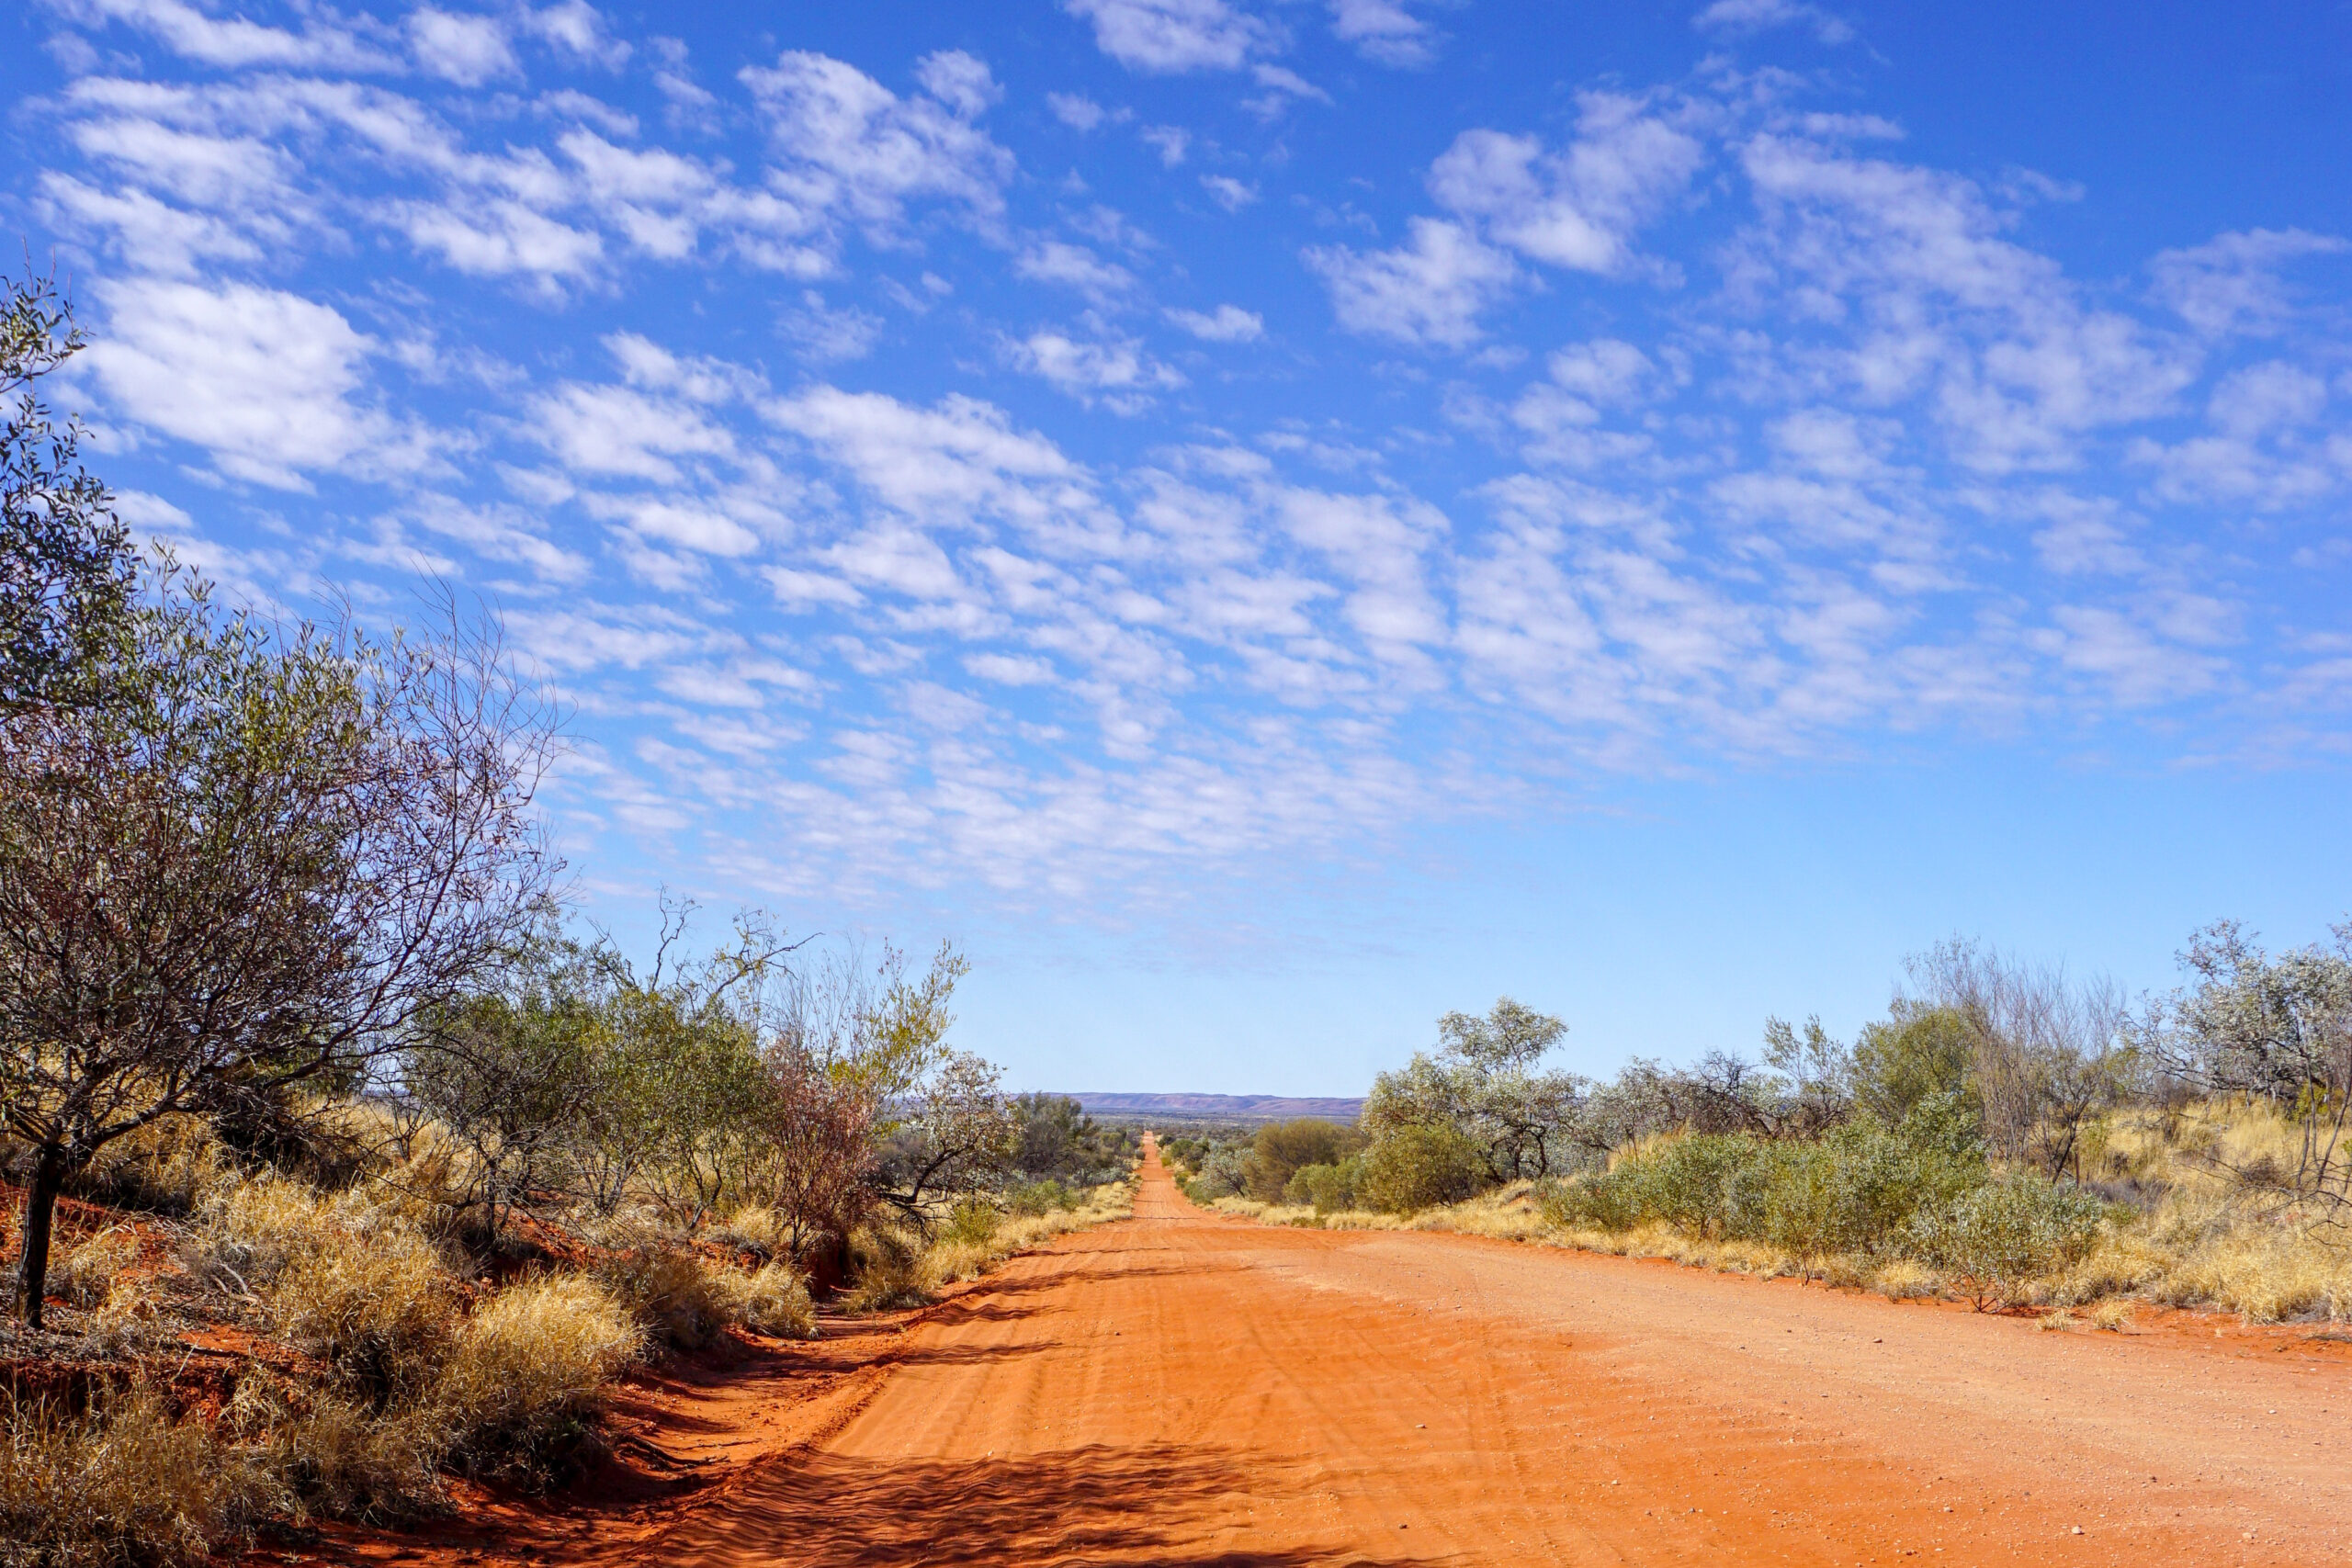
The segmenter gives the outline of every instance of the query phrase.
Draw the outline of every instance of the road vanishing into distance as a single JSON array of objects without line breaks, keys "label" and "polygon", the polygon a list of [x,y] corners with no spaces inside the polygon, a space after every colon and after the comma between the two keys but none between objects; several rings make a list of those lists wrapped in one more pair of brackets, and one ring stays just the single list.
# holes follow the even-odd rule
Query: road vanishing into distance
[{"label": "road vanishing into distance", "polygon": [[2278,1334],[2179,1313],[2139,1334],[2039,1332],[2031,1320],[1466,1236],[1272,1227],[1201,1213],[1183,1199],[1148,1145],[1136,1215],[1028,1255],[916,1319],[876,1362],[807,1413],[807,1429],[614,1557],[681,1568],[766,1564],[1450,1564],[1883,1563],[2303,1564],[2350,1562],[2352,1359],[2314,1330]]}]

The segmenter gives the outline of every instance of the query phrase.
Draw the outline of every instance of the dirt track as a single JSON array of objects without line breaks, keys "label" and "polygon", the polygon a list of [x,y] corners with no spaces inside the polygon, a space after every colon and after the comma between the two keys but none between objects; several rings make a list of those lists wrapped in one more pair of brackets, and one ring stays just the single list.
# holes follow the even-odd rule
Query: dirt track
[{"label": "dirt track", "polygon": [[2335,1344],[2198,1325],[2132,1336],[2036,1333],[2031,1322],[1472,1238],[1269,1228],[1199,1213],[1150,1157],[1135,1220],[1068,1239],[926,1314],[879,1364],[796,1416],[797,1440],[610,1555],[677,1568],[761,1563],[2307,1563],[2346,1562],[2352,1371]]}]

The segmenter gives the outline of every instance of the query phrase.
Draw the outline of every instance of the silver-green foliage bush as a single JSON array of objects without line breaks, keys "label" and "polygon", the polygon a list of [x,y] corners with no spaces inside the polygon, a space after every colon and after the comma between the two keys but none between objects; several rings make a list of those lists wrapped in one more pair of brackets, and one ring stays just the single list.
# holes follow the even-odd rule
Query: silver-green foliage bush
[{"label": "silver-green foliage bush", "polygon": [[1658,1222],[1700,1237],[1762,1242],[1795,1254],[1916,1255],[1919,1216],[1942,1213],[1990,1178],[1985,1157],[1961,1107],[1950,1097],[1934,1097],[1892,1127],[1869,1117],[1857,1118],[1814,1140],[1772,1140],[1747,1134],[1691,1134],[1628,1155],[1611,1170],[1551,1188],[1543,1202],[1555,1224],[1618,1231]]},{"label": "silver-green foliage bush", "polygon": [[2093,1194],[2025,1175],[2013,1175],[1975,1187],[1947,1205],[1921,1213],[1911,1225],[1909,1239],[1914,1252],[1962,1284],[1979,1309],[2014,1291],[2024,1280],[2080,1259],[2094,1245],[2105,1207]]}]

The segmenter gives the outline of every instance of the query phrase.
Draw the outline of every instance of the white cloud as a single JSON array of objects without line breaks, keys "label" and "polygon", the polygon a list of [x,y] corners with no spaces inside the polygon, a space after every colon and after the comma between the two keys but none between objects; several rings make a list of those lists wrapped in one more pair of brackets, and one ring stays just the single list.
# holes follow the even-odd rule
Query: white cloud
[{"label": "white cloud", "polygon": [[1427,65],[1436,58],[1432,29],[1400,0],[1329,0],[1333,34],[1352,46],[1368,59],[1395,67],[1410,68]]},{"label": "white cloud", "polygon": [[712,501],[646,496],[593,496],[584,498],[592,515],[621,521],[640,539],[681,547],[695,553],[729,558],[746,556],[759,547],[759,535]]},{"label": "white cloud", "polygon": [[533,518],[517,507],[476,504],[441,495],[427,495],[407,509],[405,515],[434,534],[458,541],[486,558],[526,566],[542,581],[570,585],[586,581],[591,570],[587,559],[548,540],[533,525]]},{"label": "white cloud", "polygon": [[844,212],[859,222],[886,231],[899,224],[907,200],[932,196],[961,204],[978,219],[992,219],[1002,209],[1002,186],[1012,176],[1013,158],[969,119],[985,103],[986,69],[971,57],[926,57],[927,76],[958,96],[953,103],[932,96],[899,97],[853,66],[821,54],[790,51],[772,68],[747,68],[740,73],[767,120],[784,193],[809,208]]},{"label": "white cloud", "polygon": [[1228,176],[1217,175],[1202,175],[1201,184],[1217,203],[1228,212],[1238,212],[1259,199],[1257,187]]},{"label": "white cloud", "polygon": [[679,482],[683,475],[675,458],[724,457],[735,452],[735,440],[726,428],[686,401],[627,387],[568,382],[535,398],[530,407],[532,434],[571,470],[582,473],[635,478],[665,484]]},{"label": "white cloud", "polygon": [[1058,677],[1051,661],[1036,658],[994,654],[967,655],[962,661],[966,669],[978,677],[1001,684],[1021,686],[1053,684]]},{"label": "white cloud", "polygon": [[1272,46],[1274,37],[1266,24],[1218,0],[1063,0],[1067,11],[1091,23],[1099,49],[1130,69],[1157,73],[1175,73],[1201,70],[1238,70],[1255,54]]},{"label": "white cloud", "polygon": [[581,61],[616,72],[633,53],[630,44],[611,37],[602,14],[584,0],[563,0],[534,10],[526,6],[517,14],[518,26]]},{"label": "white cloud", "polygon": [[93,18],[117,20],[151,34],[182,57],[208,65],[233,69],[259,66],[323,67],[367,71],[390,68],[396,62],[373,41],[365,40],[349,27],[314,19],[300,34],[236,17],[218,18],[182,0],[82,0],[81,10]]},{"label": "white cloud", "polygon": [[217,288],[159,280],[128,280],[102,284],[96,292],[106,311],[105,333],[87,353],[91,367],[112,405],[127,419],[203,448],[225,475],[282,489],[307,488],[306,474],[345,468],[371,471],[389,457],[397,434],[386,417],[356,402],[372,344],[333,308],[285,292],[232,284]]},{"label": "white cloud", "polygon": [[1632,235],[1687,186],[1703,160],[1702,147],[1693,136],[1670,124],[1641,98],[1610,92],[1582,95],[1576,137],[1561,152],[1546,153],[1538,139],[1482,130],[1464,131],[1431,166],[1428,185],[1438,204],[1458,216],[1481,220],[1496,242],[1547,265],[1608,275],[1623,273],[1633,265]]},{"label": "white cloud", "polygon": [[1351,331],[1421,345],[1463,347],[1481,335],[1477,316],[1510,290],[1518,273],[1508,256],[1484,243],[1461,224],[1425,218],[1409,220],[1410,243],[1397,249],[1366,254],[1334,246],[1306,251],[1306,263],[1326,281],[1340,324]]},{"label": "white cloud", "polygon": [[1138,133],[1140,139],[1154,148],[1165,167],[1174,167],[1182,164],[1185,160],[1192,138],[1189,132],[1180,128],[1161,125],[1145,127]]},{"label": "white cloud", "polygon": [[1171,308],[1162,313],[1168,321],[1197,338],[1212,342],[1241,343],[1256,341],[1263,333],[1262,315],[1228,303],[1219,305],[1214,313]]},{"label": "white cloud", "polygon": [[1051,92],[1046,95],[1048,107],[1057,118],[1066,125],[1082,132],[1090,132],[1101,126],[1108,116],[1101,105],[1083,96]]},{"label": "white cloud", "polygon": [[2198,332],[2217,337],[2234,333],[2262,335],[2278,332],[2293,315],[2293,300],[2278,273],[2288,264],[2309,257],[2346,254],[2352,249],[2343,239],[2299,231],[2256,230],[2222,235],[2201,246],[2163,252],[2149,264],[2156,296]]},{"label": "white cloud", "polygon": [[1715,0],[1693,17],[1693,25],[1702,30],[1737,35],[1797,25],[1811,29],[1821,42],[1833,45],[1848,42],[1855,36],[1851,25],[1820,6],[1799,0]]},{"label": "white cloud", "polygon": [[517,74],[519,67],[503,26],[493,17],[449,13],[427,6],[409,14],[405,24],[417,63],[425,71],[463,86],[476,87],[490,80]]},{"label": "white cloud", "polygon": [[1278,114],[1288,99],[1296,98],[1329,105],[1335,102],[1328,92],[1290,69],[1265,63],[1251,66],[1251,77],[1265,92],[1261,97],[1245,101],[1245,105],[1262,117],[1271,118]]},{"label": "white cloud", "polygon": [[929,54],[918,62],[914,73],[927,93],[962,118],[973,118],[1003,97],[1003,88],[993,78],[986,62],[966,51],[950,50]]},{"label": "white cloud", "polygon": [[930,525],[956,526],[980,516],[999,516],[1042,530],[1098,527],[1099,504],[1085,472],[1044,437],[1016,429],[1002,410],[967,396],[951,396],[927,410],[879,393],[855,393],[822,385],[764,405],[767,418],[805,439],[893,511]]},{"label": "white cloud", "polygon": [[458,271],[478,276],[529,275],[546,284],[585,277],[594,271],[605,254],[600,235],[554,220],[519,201],[495,198],[478,202],[410,202],[389,204],[386,209],[413,243],[436,254]]},{"label": "white cloud", "polygon": [[869,354],[883,330],[882,318],[855,307],[830,308],[814,290],[803,295],[803,305],[778,312],[778,331],[797,345],[802,357],[819,363],[856,360]]},{"label": "white cloud", "polygon": [[1115,338],[1079,339],[1062,333],[1040,331],[1007,345],[1007,357],[1016,367],[1044,378],[1058,389],[1089,403],[1099,400],[1117,412],[1133,414],[1148,406],[1153,392],[1183,385],[1183,378],[1171,367],[1150,359],[1135,340]]},{"label": "white cloud", "polygon": [[184,276],[197,272],[200,262],[209,258],[257,261],[264,253],[256,237],[216,216],[191,212],[164,203],[142,190],[105,191],[53,171],[43,173],[39,188],[43,214],[66,231],[111,234],[114,250],[141,272]]},{"label": "white cloud", "polygon": [[1116,264],[1104,261],[1087,247],[1049,240],[1034,243],[1016,256],[1013,265],[1014,275],[1029,280],[1073,288],[1101,300],[1123,295],[1135,286],[1133,275]]},{"label": "white cloud", "polygon": [[1951,457],[1986,474],[2064,468],[2077,462],[2084,432],[2164,412],[2197,369],[2191,356],[2120,312],[2089,307],[2054,262],[2004,237],[2005,220],[1973,183],[1927,168],[1852,157],[1804,140],[1767,134],[1751,139],[1741,153],[1763,220],[1730,254],[1734,295],[1785,301],[1804,347],[1794,351],[1867,401],[1883,404],[1926,397]]}]

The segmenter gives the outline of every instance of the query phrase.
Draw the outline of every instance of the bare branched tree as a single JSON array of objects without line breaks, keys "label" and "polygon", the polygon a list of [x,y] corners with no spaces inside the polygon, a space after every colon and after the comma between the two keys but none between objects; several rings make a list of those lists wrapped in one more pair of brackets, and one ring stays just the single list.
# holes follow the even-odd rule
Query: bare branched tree
[{"label": "bare branched tree", "polygon": [[2127,1008],[2119,991],[2106,979],[2073,982],[2061,966],[2029,964],[1973,942],[1953,939],[1914,959],[1907,968],[1915,994],[1897,1002],[1945,1010],[1961,1021],[1969,1056],[1969,1083],[1981,1108],[1987,1145],[2008,1161],[2038,1163],[2054,1179],[2076,1166],[2080,1130],[2090,1114],[2109,1105],[2125,1086],[2135,1053]]},{"label": "bare branched tree", "polygon": [[175,1112],[226,1119],[282,1103],[291,1092],[360,1083],[426,1005],[466,989],[526,928],[553,874],[531,807],[552,743],[553,717],[535,688],[515,677],[493,624],[469,621],[443,600],[431,634],[373,643],[350,626],[279,628],[217,608],[204,585],[169,575],[145,608],[109,702],[98,708],[33,707],[0,720],[0,1116],[31,1146],[17,1300],[28,1321],[40,1322],[53,1203],[62,1182],[110,1142]]},{"label": "bare branched tree", "polygon": [[758,1115],[766,1152],[756,1189],[782,1221],[786,1247],[796,1259],[805,1258],[823,1238],[846,1236],[869,1210],[877,1152],[873,1135],[876,1117],[871,1093],[848,1075],[830,1071],[808,1053],[791,1044],[777,1044],[765,1053],[763,1083]]}]

